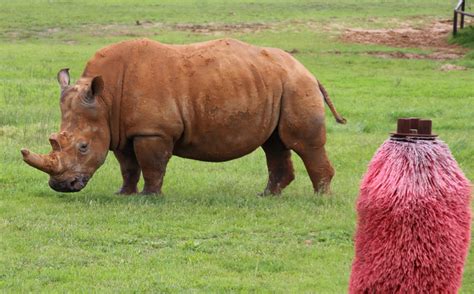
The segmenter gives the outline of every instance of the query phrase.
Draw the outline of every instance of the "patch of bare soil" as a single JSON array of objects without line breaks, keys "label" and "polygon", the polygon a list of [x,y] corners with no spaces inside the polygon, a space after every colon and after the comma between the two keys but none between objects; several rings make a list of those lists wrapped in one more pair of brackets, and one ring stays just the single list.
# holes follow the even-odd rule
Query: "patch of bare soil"
[{"label": "patch of bare soil", "polygon": [[381,58],[386,58],[409,59],[422,59],[443,60],[447,60],[460,58],[462,55],[462,53],[444,52],[439,52],[439,51],[427,54],[409,53],[397,51],[393,52],[371,51],[370,50],[367,54]]},{"label": "patch of bare soil", "polygon": [[[164,31],[179,31],[207,35],[212,35],[217,37],[231,34],[246,33],[257,33],[264,30],[273,29],[276,23],[248,23],[226,24],[221,23],[191,24],[184,23],[170,24],[157,22],[137,20],[133,23],[129,24],[113,24],[103,25],[98,28],[96,26],[84,25],[72,29],[68,28],[49,28],[34,34],[40,37],[47,38],[61,33],[74,34],[84,34],[97,37],[102,36],[118,36],[141,37],[148,37],[158,35]],[[7,33],[8,37],[14,39],[30,37],[32,34],[21,32],[12,31]],[[67,44],[75,41],[66,41]]]},{"label": "patch of bare soil", "polygon": [[460,71],[467,70],[467,68],[466,67],[452,64],[445,64],[440,67],[441,72],[442,71]]},{"label": "patch of bare soil", "polygon": [[178,24],[172,25],[172,29],[180,31],[187,31],[195,33],[207,34],[226,33],[251,33],[258,32],[262,30],[269,29],[271,25],[260,23],[249,23],[231,24],[227,24],[210,23],[206,24]]},{"label": "patch of bare soil", "polygon": [[447,43],[448,36],[451,32],[452,28],[451,20],[443,20],[441,21],[435,21],[418,28],[411,27],[406,24],[401,28],[391,29],[360,29],[354,28],[346,29],[341,38],[345,42],[368,44],[376,44],[401,48],[417,48],[431,50],[435,52],[428,54],[421,54],[397,52],[369,52],[368,54],[384,58],[430,59],[440,60],[460,58],[466,53],[466,49],[456,45]]},{"label": "patch of bare soil", "polygon": [[290,50],[285,50],[286,52],[292,54],[292,55],[295,54],[300,53],[300,51],[298,49],[294,48]]},{"label": "patch of bare soil", "polygon": [[160,31],[165,30],[181,31],[198,34],[220,36],[235,33],[255,33],[272,28],[271,24],[257,23],[248,23],[228,24],[218,23],[196,24],[179,23],[175,24],[169,24],[147,21],[141,21],[137,20],[134,25],[123,25],[115,24],[104,26],[98,31],[93,32],[92,34],[99,35],[111,35],[142,36],[146,36],[159,34]]},{"label": "patch of bare soil", "polygon": [[169,24],[147,21],[143,21],[137,20],[135,23],[135,27],[133,28],[128,27],[129,30],[146,32],[155,29],[181,31],[200,34],[209,35],[220,35],[232,33],[253,33],[258,32],[272,28],[271,24],[257,23],[239,23],[235,24],[215,23],[198,24],[186,23]]}]

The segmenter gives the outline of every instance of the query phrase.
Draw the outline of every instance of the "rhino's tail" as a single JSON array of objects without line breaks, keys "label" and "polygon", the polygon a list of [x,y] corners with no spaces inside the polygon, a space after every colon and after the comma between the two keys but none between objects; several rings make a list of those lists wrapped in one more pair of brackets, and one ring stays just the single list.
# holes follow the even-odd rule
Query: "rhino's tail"
[{"label": "rhino's tail", "polygon": [[321,92],[323,95],[325,101],[331,111],[337,122],[338,123],[342,124],[346,124],[347,120],[338,113],[326,90],[320,82],[318,81],[319,88]]}]

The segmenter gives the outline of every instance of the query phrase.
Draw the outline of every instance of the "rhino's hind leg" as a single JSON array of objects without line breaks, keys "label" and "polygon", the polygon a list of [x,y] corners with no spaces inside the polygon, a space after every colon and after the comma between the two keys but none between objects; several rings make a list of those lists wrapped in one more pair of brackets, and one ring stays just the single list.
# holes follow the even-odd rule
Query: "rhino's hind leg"
[{"label": "rhino's hind leg", "polygon": [[280,137],[285,146],[296,152],[302,159],[313,185],[315,193],[329,193],[330,183],[335,173],[326,153],[324,146],[326,142],[326,134],[324,108],[324,104],[322,94],[317,90],[317,85],[307,80],[302,80],[293,86],[294,91],[289,91],[283,99],[281,116],[278,128]]},{"label": "rhino's hind leg", "polygon": [[315,193],[330,193],[330,184],[335,172],[327,156],[324,146],[316,147],[309,145],[299,146],[295,150],[302,159],[304,163],[306,169],[312,182]]},{"label": "rhino's hind leg", "polygon": [[298,154],[303,161],[304,164],[312,183],[313,187],[315,193],[330,193],[330,183],[335,173],[326,153],[324,146],[325,140],[325,129],[324,120],[320,120],[320,123],[308,124],[306,127],[302,126],[293,131],[285,131],[286,126],[282,125],[281,128],[283,142]]},{"label": "rhino's hind leg", "polygon": [[280,194],[282,190],[294,180],[294,171],[291,159],[291,153],[289,149],[287,149],[281,141],[276,129],[271,136],[262,146],[266,156],[269,177],[267,185],[262,195],[270,195],[268,194],[276,195]]},{"label": "rhino's hind leg", "polygon": [[324,146],[325,140],[325,130],[324,121],[322,120],[319,125],[317,124],[309,124],[305,127],[297,128],[296,131],[285,132],[286,126],[281,126],[282,135],[281,135],[283,142],[298,154],[303,161],[304,164],[312,183],[313,187],[315,193],[330,193],[330,183],[335,173],[326,153]]},{"label": "rhino's hind leg", "polygon": [[141,174],[141,170],[136,157],[133,149],[133,145],[130,143],[122,150],[117,150],[113,152],[119,162],[122,175],[123,179],[123,184],[121,188],[117,193],[127,195],[138,193],[137,185]]},{"label": "rhino's hind leg", "polygon": [[140,166],[142,170],[145,184],[142,194],[161,194],[161,188],[162,186],[167,164],[172,154],[173,144],[172,139],[156,136],[134,137],[134,149]]}]

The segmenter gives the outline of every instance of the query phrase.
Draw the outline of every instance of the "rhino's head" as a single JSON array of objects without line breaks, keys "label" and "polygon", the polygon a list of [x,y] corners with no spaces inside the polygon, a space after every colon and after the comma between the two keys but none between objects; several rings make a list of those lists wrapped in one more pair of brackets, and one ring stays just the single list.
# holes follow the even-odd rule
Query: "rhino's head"
[{"label": "rhino's head", "polygon": [[110,134],[107,108],[101,96],[104,85],[101,77],[83,78],[79,79],[74,86],[69,86],[70,80],[68,69],[64,69],[58,72],[58,81],[61,87],[61,95],[60,104],[62,121],[59,133],[53,133],[49,139],[53,150],[47,155],[36,154],[26,149],[21,150],[25,162],[34,167],[50,175],[49,185],[53,189],[60,192],[76,192],[85,187],[88,181],[105,160],[110,145]]}]

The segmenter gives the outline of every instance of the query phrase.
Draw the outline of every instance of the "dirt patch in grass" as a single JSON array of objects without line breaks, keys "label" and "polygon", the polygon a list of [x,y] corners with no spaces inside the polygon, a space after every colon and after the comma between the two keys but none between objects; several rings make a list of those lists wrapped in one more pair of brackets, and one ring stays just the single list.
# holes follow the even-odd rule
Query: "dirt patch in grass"
[{"label": "dirt patch in grass", "polygon": [[216,23],[194,24],[190,23],[181,23],[171,24],[159,23],[145,20],[145,21],[136,20],[135,25],[142,28],[147,29],[157,28],[169,30],[190,32],[194,33],[205,34],[213,34],[236,33],[249,33],[258,32],[264,30],[269,29],[273,26],[268,23],[236,23],[234,24]]},{"label": "dirt patch in grass", "polygon": [[379,57],[386,58],[424,59],[431,59],[440,60],[460,58],[466,53],[466,49],[456,45],[448,43],[448,37],[452,29],[452,24],[451,20],[440,20],[428,23],[421,27],[413,27],[408,23],[403,23],[402,27],[394,29],[369,29],[349,28],[342,34],[341,39],[346,42],[366,44],[375,44],[401,48],[419,48],[433,51],[433,53],[427,54],[421,54],[397,52],[369,52],[368,54]]},{"label": "dirt patch in grass", "polygon": [[94,32],[93,35],[112,35],[119,36],[123,35],[130,36],[143,36],[159,34],[160,31],[179,31],[207,35],[214,35],[218,36],[222,35],[238,33],[253,33],[272,28],[272,24],[256,23],[240,23],[234,24],[212,23],[201,24],[181,23],[171,24],[147,21],[136,20],[134,25],[124,24],[113,24],[104,26]]},{"label": "dirt patch in grass", "polygon": [[272,28],[269,24],[257,23],[250,23],[228,24],[209,23],[207,24],[178,24],[172,25],[172,29],[179,31],[187,31],[195,33],[207,34],[232,33],[253,33]]},{"label": "dirt patch in grass", "polygon": [[300,51],[298,49],[294,48],[290,50],[285,50],[286,52],[292,54],[292,55],[295,54],[300,53]]},{"label": "dirt patch in grass", "polygon": [[456,52],[439,52],[439,51],[427,54],[410,53],[398,51],[389,52],[377,51],[370,51],[366,54],[373,56],[381,58],[386,58],[409,59],[422,59],[443,60],[447,60],[460,58],[462,55],[462,53]]},{"label": "dirt patch in grass", "polygon": [[3,33],[6,38],[15,40],[20,39],[26,39],[34,37],[39,38],[47,38],[69,36],[65,42],[69,44],[75,44],[74,40],[68,39],[80,35],[84,35],[96,37],[124,36],[133,37],[150,37],[161,34],[168,31],[175,31],[186,32],[194,34],[207,35],[219,37],[234,34],[244,34],[257,33],[265,30],[276,29],[279,23],[236,23],[232,24],[218,23],[195,24],[189,23],[168,23],[154,22],[146,20],[137,20],[132,23],[122,24],[88,25],[81,25],[71,28],[67,27],[52,27],[41,30],[21,31],[12,30]]},{"label": "dirt patch in grass", "polygon": [[441,72],[442,71],[463,71],[468,69],[466,67],[452,64],[445,64],[440,67]]}]

